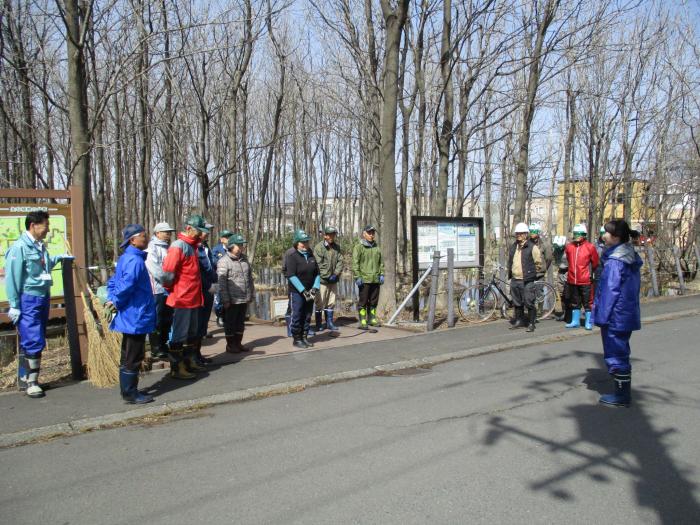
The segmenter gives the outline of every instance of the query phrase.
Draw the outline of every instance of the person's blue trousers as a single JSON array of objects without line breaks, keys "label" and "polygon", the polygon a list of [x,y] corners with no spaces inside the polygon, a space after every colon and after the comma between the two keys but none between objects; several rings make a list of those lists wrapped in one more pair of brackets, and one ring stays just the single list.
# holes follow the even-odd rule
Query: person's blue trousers
[{"label": "person's blue trousers", "polygon": [[630,355],[630,347],[629,342],[632,332],[630,331],[616,331],[610,330],[606,325],[601,328],[601,334],[604,352],[604,359],[610,374],[616,373],[621,374],[626,374],[631,372]]},{"label": "person's blue trousers", "polygon": [[26,356],[32,358],[36,357],[44,348],[46,344],[45,335],[49,315],[50,299],[49,295],[41,297],[22,293],[20,301],[20,307],[21,315],[17,324],[20,340],[20,345]]},{"label": "person's blue trousers", "polygon": [[304,334],[308,333],[310,324],[311,316],[314,309],[314,301],[306,301],[303,295],[295,291],[290,293],[291,311],[292,318],[291,323],[291,329],[293,336],[300,337]]}]

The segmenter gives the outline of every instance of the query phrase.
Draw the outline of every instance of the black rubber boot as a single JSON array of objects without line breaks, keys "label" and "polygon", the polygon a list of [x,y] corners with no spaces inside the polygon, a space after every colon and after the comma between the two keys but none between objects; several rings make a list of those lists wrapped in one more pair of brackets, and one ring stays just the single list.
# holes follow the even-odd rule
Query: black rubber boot
[{"label": "black rubber boot", "polygon": [[511,322],[511,330],[515,329],[524,328],[528,326],[528,322],[524,319],[524,307],[514,307],[515,315],[515,322]]},{"label": "black rubber boot", "polygon": [[302,335],[293,334],[293,346],[300,349],[304,349],[308,348],[308,346],[304,341],[301,336]]},{"label": "black rubber boot", "polygon": [[612,374],[615,385],[615,392],[612,394],[607,394],[600,397],[599,402],[604,405],[625,407],[629,407],[631,403],[631,373],[624,374],[618,373]]},{"label": "black rubber boot", "polygon": [[536,327],[536,322],[537,312],[535,308],[528,308],[528,311],[529,323],[527,327],[526,332],[534,332]]}]

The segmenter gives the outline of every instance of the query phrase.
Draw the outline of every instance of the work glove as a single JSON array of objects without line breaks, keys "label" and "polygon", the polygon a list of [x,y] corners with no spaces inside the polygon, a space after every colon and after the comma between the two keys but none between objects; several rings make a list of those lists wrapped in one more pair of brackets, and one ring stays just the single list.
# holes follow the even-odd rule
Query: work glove
[{"label": "work glove", "polygon": [[355,282],[358,287],[359,288],[363,286],[363,282],[362,278],[357,278]]},{"label": "work glove", "polygon": [[106,311],[107,311],[110,316],[114,315],[117,313],[117,309],[113,302],[109,301],[104,305]]},{"label": "work glove", "polygon": [[333,283],[337,282],[338,278],[338,276],[334,274],[333,274],[328,277],[328,282]]},{"label": "work glove", "polygon": [[314,297],[310,291],[308,290],[304,290],[304,291],[302,294],[306,300],[308,302],[312,302],[314,301]]},{"label": "work glove", "polygon": [[10,308],[7,314],[13,324],[17,324],[21,316],[21,312],[19,309],[15,308]]},{"label": "work glove", "polygon": [[384,284],[384,275],[379,275],[379,284],[382,285]]},{"label": "work glove", "polygon": [[313,298],[315,298],[319,290],[316,288],[312,288],[309,292]]}]

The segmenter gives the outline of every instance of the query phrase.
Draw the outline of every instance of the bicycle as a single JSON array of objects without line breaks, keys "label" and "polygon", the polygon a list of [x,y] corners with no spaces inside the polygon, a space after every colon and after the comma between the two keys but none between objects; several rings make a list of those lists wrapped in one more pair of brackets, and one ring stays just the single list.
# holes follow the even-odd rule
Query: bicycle
[{"label": "bicycle", "polygon": [[[497,266],[489,282],[482,281],[477,284],[468,287],[460,294],[458,302],[458,309],[461,317],[468,322],[475,323],[483,322],[489,319],[499,310],[503,319],[513,317],[513,303],[509,290],[510,286],[508,282],[496,277],[495,271],[502,269]],[[547,319],[554,312],[559,296],[554,286],[544,281],[538,280],[534,282],[536,289],[535,303],[537,310],[537,320]]]}]

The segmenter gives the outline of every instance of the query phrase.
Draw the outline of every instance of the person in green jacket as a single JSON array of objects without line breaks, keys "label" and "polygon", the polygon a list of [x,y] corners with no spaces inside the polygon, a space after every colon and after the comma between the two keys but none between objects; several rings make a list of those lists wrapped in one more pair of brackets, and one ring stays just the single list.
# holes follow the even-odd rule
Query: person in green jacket
[{"label": "person in green jacket", "polygon": [[384,266],[381,252],[375,240],[376,229],[370,225],[364,228],[361,241],[353,248],[352,265],[352,271],[359,291],[358,304],[360,323],[359,329],[368,330],[368,325],[375,327],[379,325],[376,314],[376,310],[379,297],[379,288],[384,282]]},{"label": "person in green jacket", "polygon": [[[314,247],[313,253],[319,267],[320,277],[320,292],[315,299],[315,312],[316,332],[320,332],[327,328],[333,332],[338,331],[338,327],[334,324],[334,313],[337,290],[337,283],[343,268],[343,259],[340,247],[336,242],[337,230],[333,227],[326,227],[324,231],[324,239]],[[322,319],[324,312],[326,322],[324,326]]]}]

